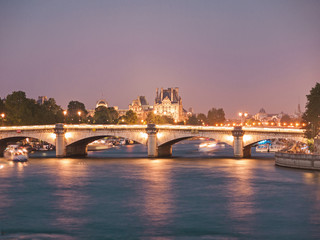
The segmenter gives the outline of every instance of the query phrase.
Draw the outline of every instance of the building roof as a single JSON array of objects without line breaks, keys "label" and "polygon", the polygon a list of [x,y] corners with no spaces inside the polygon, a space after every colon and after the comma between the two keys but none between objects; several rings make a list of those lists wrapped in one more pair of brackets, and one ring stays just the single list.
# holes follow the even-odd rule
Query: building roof
[{"label": "building roof", "polygon": [[100,107],[101,106],[108,108],[108,104],[106,100],[102,99],[98,101],[97,100],[96,108]]},{"label": "building roof", "polygon": [[181,99],[178,92],[178,88],[174,88],[162,89],[162,87],[159,94],[158,90],[157,88],[157,93],[155,101],[155,103],[160,103],[167,97],[171,102],[172,103],[178,103]]},{"label": "building roof", "polygon": [[263,108],[261,108],[259,112],[260,113],[266,113],[265,109]]},{"label": "building roof", "polygon": [[145,97],[146,96],[139,96],[139,98],[141,105],[149,105]]}]

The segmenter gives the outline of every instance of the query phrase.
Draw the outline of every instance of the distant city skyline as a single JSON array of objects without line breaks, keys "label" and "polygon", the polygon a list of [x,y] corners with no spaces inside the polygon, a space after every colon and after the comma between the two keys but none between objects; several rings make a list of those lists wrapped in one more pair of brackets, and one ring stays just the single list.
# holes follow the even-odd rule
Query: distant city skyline
[{"label": "distant city skyline", "polygon": [[179,87],[179,92],[185,109],[192,107],[196,113],[207,113],[210,108],[223,108],[228,118],[235,118],[240,110],[255,114],[263,107],[269,113],[287,112],[292,115],[300,104],[303,112],[306,102],[306,96],[315,83],[320,81],[320,28],[320,1],[259,1],[246,0],[242,1],[0,1],[0,97],[4,98],[13,91],[25,91],[28,98],[36,99],[40,96],[54,97],[58,105],[66,108],[69,101],[76,100],[84,103],[88,109],[94,108],[97,101],[102,98],[106,99],[110,105],[125,108],[140,95],[146,96],[149,104],[153,106],[157,88]]}]

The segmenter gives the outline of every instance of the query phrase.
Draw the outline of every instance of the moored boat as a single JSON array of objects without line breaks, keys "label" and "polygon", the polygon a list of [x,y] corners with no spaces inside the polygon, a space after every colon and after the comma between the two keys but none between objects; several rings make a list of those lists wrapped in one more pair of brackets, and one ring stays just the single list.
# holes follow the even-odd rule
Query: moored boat
[{"label": "moored boat", "polygon": [[4,157],[8,160],[16,162],[24,162],[28,161],[28,153],[27,149],[18,145],[8,145],[4,152]]}]

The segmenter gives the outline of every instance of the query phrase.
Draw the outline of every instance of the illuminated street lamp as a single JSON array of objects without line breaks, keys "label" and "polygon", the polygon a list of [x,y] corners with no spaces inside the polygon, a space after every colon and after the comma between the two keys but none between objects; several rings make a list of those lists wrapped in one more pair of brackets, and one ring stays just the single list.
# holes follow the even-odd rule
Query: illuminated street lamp
[{"label": "illuminated street lamp", "polygon": [[239,112],[238,114],[240,118],[241,122],[241,125],[243,125],[243,122],[244,124],[246,118],[248,115],[248,113],[246,112]]},{"label": "illuminated street lamp", "polygon": [[66,120],[67,110],[65,110],[63,111],[64,119],[64,123],[66,123]]},{"label": "illuminated street lamp", "polygon": [[4,125],[5,113],[1,113],[1,124]]},{"label": "illuminated street lamp", "polygon": [[81,121],[81,111],[78,111],[79,120],[79,124]]}]

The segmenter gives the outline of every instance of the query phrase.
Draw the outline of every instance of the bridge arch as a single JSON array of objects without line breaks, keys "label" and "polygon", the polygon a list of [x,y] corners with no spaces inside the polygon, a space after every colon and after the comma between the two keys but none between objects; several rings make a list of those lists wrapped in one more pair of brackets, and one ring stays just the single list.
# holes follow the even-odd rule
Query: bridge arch
[{"label": "bridge arch", "polygon": [[290,134],[254,134],[246,133],[246,135],[244,135],[243,140],[244,141],[243,148],[244,156],[246,157],[250,157],[251,155],[251,148],[256,144],[261,141],[266,140],[278,140],[282,139],[289,140],[293,141],[298,142],[306,143],[306,139],[302,136],[304,135],[299,136],[295,136]]},{"label": "bridge arch", "polygon": [[[71,143],[66,146],[66,155],[69,156],[82,156],[87,155],[87,148],[88,144],[96,140],[103,139],[101,138],[108,137],[119,137],[124,138],[120,136],[106,135],[100,135],[98,136],[94,136],[82,139],[79,140]],[[136,141],[137,143],[142,144],[140,143]],[[134,139],[129,139],[132,140]]]},{"label": "bridge arch", "polygon": [[139,132],[135,132],[115,131],[110,131],[104,130],[106,131],[91,131],[90,133],[86,132],[86,133],[74,131],[67,131],[65,135],[66,137],[66,145],[65,143],[66,150],[66,155],[69,156],[80,156],[87,155],[87,146],[89,143],[102,138],[107,137],[118,137],[126,139],[132,140],[140,144],[146,144],[147,140],[147,136],[146,133]]},{"label": "bridge arch", "polygon": [[168,131],[160,131],[157,133],[158,145],[158,146],[167,145],[172,145],[180,141],[195,137],[200,138],[214,139],[215,140],[221,142],[226,143],[232,146],[233,144],[233,138],[231,132],[196,132],[192,133],[185,131],[176,132]]},{"label": "bridge arch", "polygon": [[284,134],[259,134],[245,133],[244,138],[243,136],[244,146],[245,147],[251,146],[263,140],[283,139],[296,141],[299,142],[306,142],[306,139],[302,136],[304,135],[299,136]]},{"label": "bridge arch", "polygon": [[210,139],[227,144],[233,146],[233,138],[229,136],[221,134],[212,133],[206,134],[208,133],[192,133],[194,134],[186,133],[182,133],[173,135],[173,136],[169,135],[168,137],[162,138],[163,131],[158,134],[158,156],[163,157],[168,157],[172,155],[172,146],[177,143],[181,141],[193,138],[203,138]]},{"label": "bridge arch", "polygon": [[0,139],[0,156],[3,156],[4,151],[9,143],[13,142],[17,142],[27,138],[31,138],[40,140],[46,142],[50,144],[55,145],[55,139],[54,135],[51,134],[53,133],[45,134],[36,134],[38,133],[33,134],[31,131],[30,133],[21,135],[22,134],[15,133],[17,134],[9,134],[5,137]]}]

